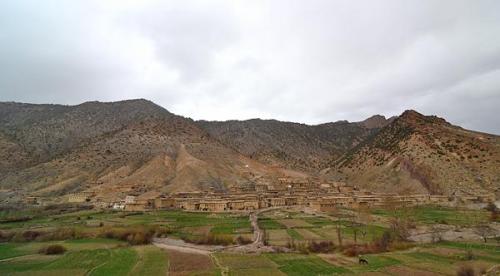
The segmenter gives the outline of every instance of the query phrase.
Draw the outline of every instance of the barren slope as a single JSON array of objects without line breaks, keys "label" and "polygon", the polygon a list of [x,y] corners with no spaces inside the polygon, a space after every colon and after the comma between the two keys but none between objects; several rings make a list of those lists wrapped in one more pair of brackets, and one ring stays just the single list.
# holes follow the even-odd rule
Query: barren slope
[{"label": "barren slope", "polygon": [[316,125],[310,125],[272,120],[265,120],[255,119],[243,121],[230,121],[220,122],[198,121],[197,123],[213,137],[243,154],[267,164],[308,171],[316,171],[324,167],[330,159],[339,157],[349,149],[356,145],[371,134],[377,132],[379,128],[389,123],[383,116],[375,116],[362,122],[356,123],[350,123],[346,121]]},{"label": "barren slope", "polygon": [[[12,121],[4,120],[2,126],[10,133],[10,137],[0,135],[0,147],[2,155],[9,156],[15,154],[20,160],[9,158],[7,162],[0,163],[3,168],[16,168],[0,175],[0,188],[15,189],[21,194],[50,195],[61,195],[73,192],[86,190],[95,191],[101,197],[117,197],[129,194],[142,194],[150,191],[167,192],[225,190],[232,186],[246,185],[252,177],[261,176],[276,177],[286,174],[286,171],[276,168],[269,168],[245,157],[212,138],[189,119],[174,115],[147,101],[138,100],[114,103],[89,103],[73,107],[43,106],[31,105],[27,107],[20,105],[20,115],[10,109],[9,115]],[[38,113],[31,111],[48,108],[50,114],[52,109],[65,111],[58,116],[54,115],[38,117]],[[23,166],[17,166],[25,157],[31,161]],[[34,125],[34,135],[27,129]],[[46,156],[41,153],[47,152]]]},{"label": "barren slope", "polygon": [[406,111],[396,120],[333,163],[329,175],[343,174],[350,183],[371,189],[388,192],[411,193],[428,192],[432,194],[475,193],[499,191],[500,185],[500,137],[492,135],[470,131],[452,125],[440,118],[433,116],[425,116],[414,111]]}]

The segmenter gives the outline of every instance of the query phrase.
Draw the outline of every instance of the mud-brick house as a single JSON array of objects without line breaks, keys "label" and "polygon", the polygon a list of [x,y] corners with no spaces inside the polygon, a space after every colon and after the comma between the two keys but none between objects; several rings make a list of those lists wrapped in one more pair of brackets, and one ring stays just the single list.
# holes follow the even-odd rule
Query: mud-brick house
[{"label": "mud-brick house", "polygon": [[431,195],[429,198],[429,202],[430,204],[445,205],[452,205],[454,198],[448,196],[440,195]]},{"label": "mud-brick house", "polygon": [[259,209],[259,200],[257,199],[246,199],[244,203],[244,209],[247,210],[255,210]]},{"label": "mud-brick house", "polygon": [[211,200],[204,200],[200,201],[198,209],[202,211],[216,212],[220,212],[229,210],[228,201],[226,200],[222,200],[215,199]]},{"label": "mud-brick house", "polygon": [[245,200],[240,199],[238,200],[230,200],[228,203],[228,209],[231,210],[245,210]]},{"label": "mud-brick house", "polygon": [[177,207],[175,198],[165,197],[154,198],[154,208],[157,209],[172,209]]},{"label": "mud-brick house", "polygon": [[335,202],[323,199],[318,199],[314,200],[311,200],[309,203],[309,207],[314,210],[318,212],[330,212],[335,210],[339,207],[338,206]]},{"label": "mud-brick house", "polygon": [[125,203],[125,207],[124,210],[127,211],[146,211],[154,209],[154,200],[152,199],[139,199],[139,198],[135,200],[134,203]]},{"label": "mud-brick house", "polygon": [[94,202],[93,203],[94,207],[100,209],[106,209],[111,208],[113,207],[113,203],[106,201],[96,201]]},{"label": "mud-brick house", "polygon": [[354,197],[355,203],[355,207],[367,207],[378,206],[382,205],[383,199],[382,197],[375,195],[361,195],[363,196],[358,196]]},{"label": "mud-brick house", "polygon": [[125,198],[124,202],[126,203],[124,204],[134,204],[136,201],[136,196],[131,195],[127,195]]},{"label": "mud-brick house", "polygon": [[266,184],[256,184],[255,187],[255,191],[258,192],[267,192],[268,190],[268,185]]},{"label": "mud-brick house", "polygon": [[285,197],[285,206],[291,206],[298,205],[299,202],[298,197]]},{"label": "mud-brick house", "polygon": [[175,198],[176,208],[179,209],[190,211],[200,210],[199,209],[199,201],[198,199],[190,198]]},{"label": "mud-brick house", "polygon": [[285,198],[281,197],[272,197],[270,198],[265,198],[264,201],[265,202],[263,207],[272,207],[285,206],[286,202],[285,203]]},{"label": "mud-brick house", "polygon": [[35,196],[29,196],[25,197],[23,201],[24,201],[25,204],[32,205],[39,205],[40,203],[40,198]]},{"label": "mud-brick house", "polygon": [[90,197],[88,194],[84,193],[76,193],[74,194],[69,194],[68,197],[68,202],[71,203],[81,203],[88,202],[90,201]]}]

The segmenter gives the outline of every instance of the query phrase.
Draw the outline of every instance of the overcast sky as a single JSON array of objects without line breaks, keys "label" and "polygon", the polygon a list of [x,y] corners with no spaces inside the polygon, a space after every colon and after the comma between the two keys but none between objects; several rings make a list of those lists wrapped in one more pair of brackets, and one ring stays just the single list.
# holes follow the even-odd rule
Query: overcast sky
[{"label": "overcast sky", "polygon": [[42,1],[2,0],[0,4],[0,101],[15,101],[37,103],[77,104],[89,100],[110,101],[146,97],[174,113],[198,119],[221,120],[231,119],[270,118],[314,124],[345,119],[352,121],[361,120],[373,114],[396,115],[407,109],[414,109],[425,114],[435,114],[466,128],[500,134],[500,1],[456,0],[422,1],[351,1],[290,1],[234,1],[88,1]]}]

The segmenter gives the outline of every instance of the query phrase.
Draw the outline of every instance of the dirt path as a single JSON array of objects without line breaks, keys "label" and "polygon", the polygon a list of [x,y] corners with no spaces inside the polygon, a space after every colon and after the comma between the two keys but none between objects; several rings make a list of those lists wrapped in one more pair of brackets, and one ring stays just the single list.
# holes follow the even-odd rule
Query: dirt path
[{"label": "dirt path", "polygon": [[[249,218],[253,231],[253,242],[249,244],[245,245],[216,246],[210,245],[199,245],[185,242],[179,239],[163,238],[158,238],[153,240],[153,244],[158,247],[188,253],[195,253],[208,255],[213,252],[228,251],[243,253],[268,252],[274,252],[277,248],[270,246],[264,246],[264,231],[258,226],[258,214],[272,210],[286,208],[285,206],[282,207],[272,207],[256,211],[249,214]],[[287,248],[280,248],[286,252]]]},{"label": "dirt path", "polygon": [[211,251],[198,248],[188,247],[176,245],[172,245],[164,243],[157,242],[153,242],[154,245],[160,248],[177,251],[185,253],[192,253],[197,254],[208,255],[212,252]]}]

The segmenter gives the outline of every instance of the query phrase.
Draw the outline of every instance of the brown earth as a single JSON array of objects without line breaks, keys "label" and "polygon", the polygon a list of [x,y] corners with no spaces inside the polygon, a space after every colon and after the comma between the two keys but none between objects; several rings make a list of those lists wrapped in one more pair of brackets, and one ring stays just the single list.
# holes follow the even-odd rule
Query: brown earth
[{"label": "brown earth", "polygon": [[342,121],[314,126],[273,120],[258,120],[216,122],[196,121],[173,114],[145,99],[110,103],[90,102],[74,106],[0,103],[0,191],[0,202],[30,194],[46,196],[56,196],[83,191],[93,191],[101,198],[122,198],[129,193],[138,195],[153,191],[160,193],[195,191],[213,191],[226,192],[233,187],[252,189],[256,182],[276,182],[278,177],[320,177],[332,180],[345,180],[349,184],[373,190],[389,192],[447,194],[477,192],[500,192],[500,137],[466,130],[448,123],[443,119],[433,116],[425,116],[413,111],[407,111],[397,118],[388,119],[378,115],[357,123]]}]

